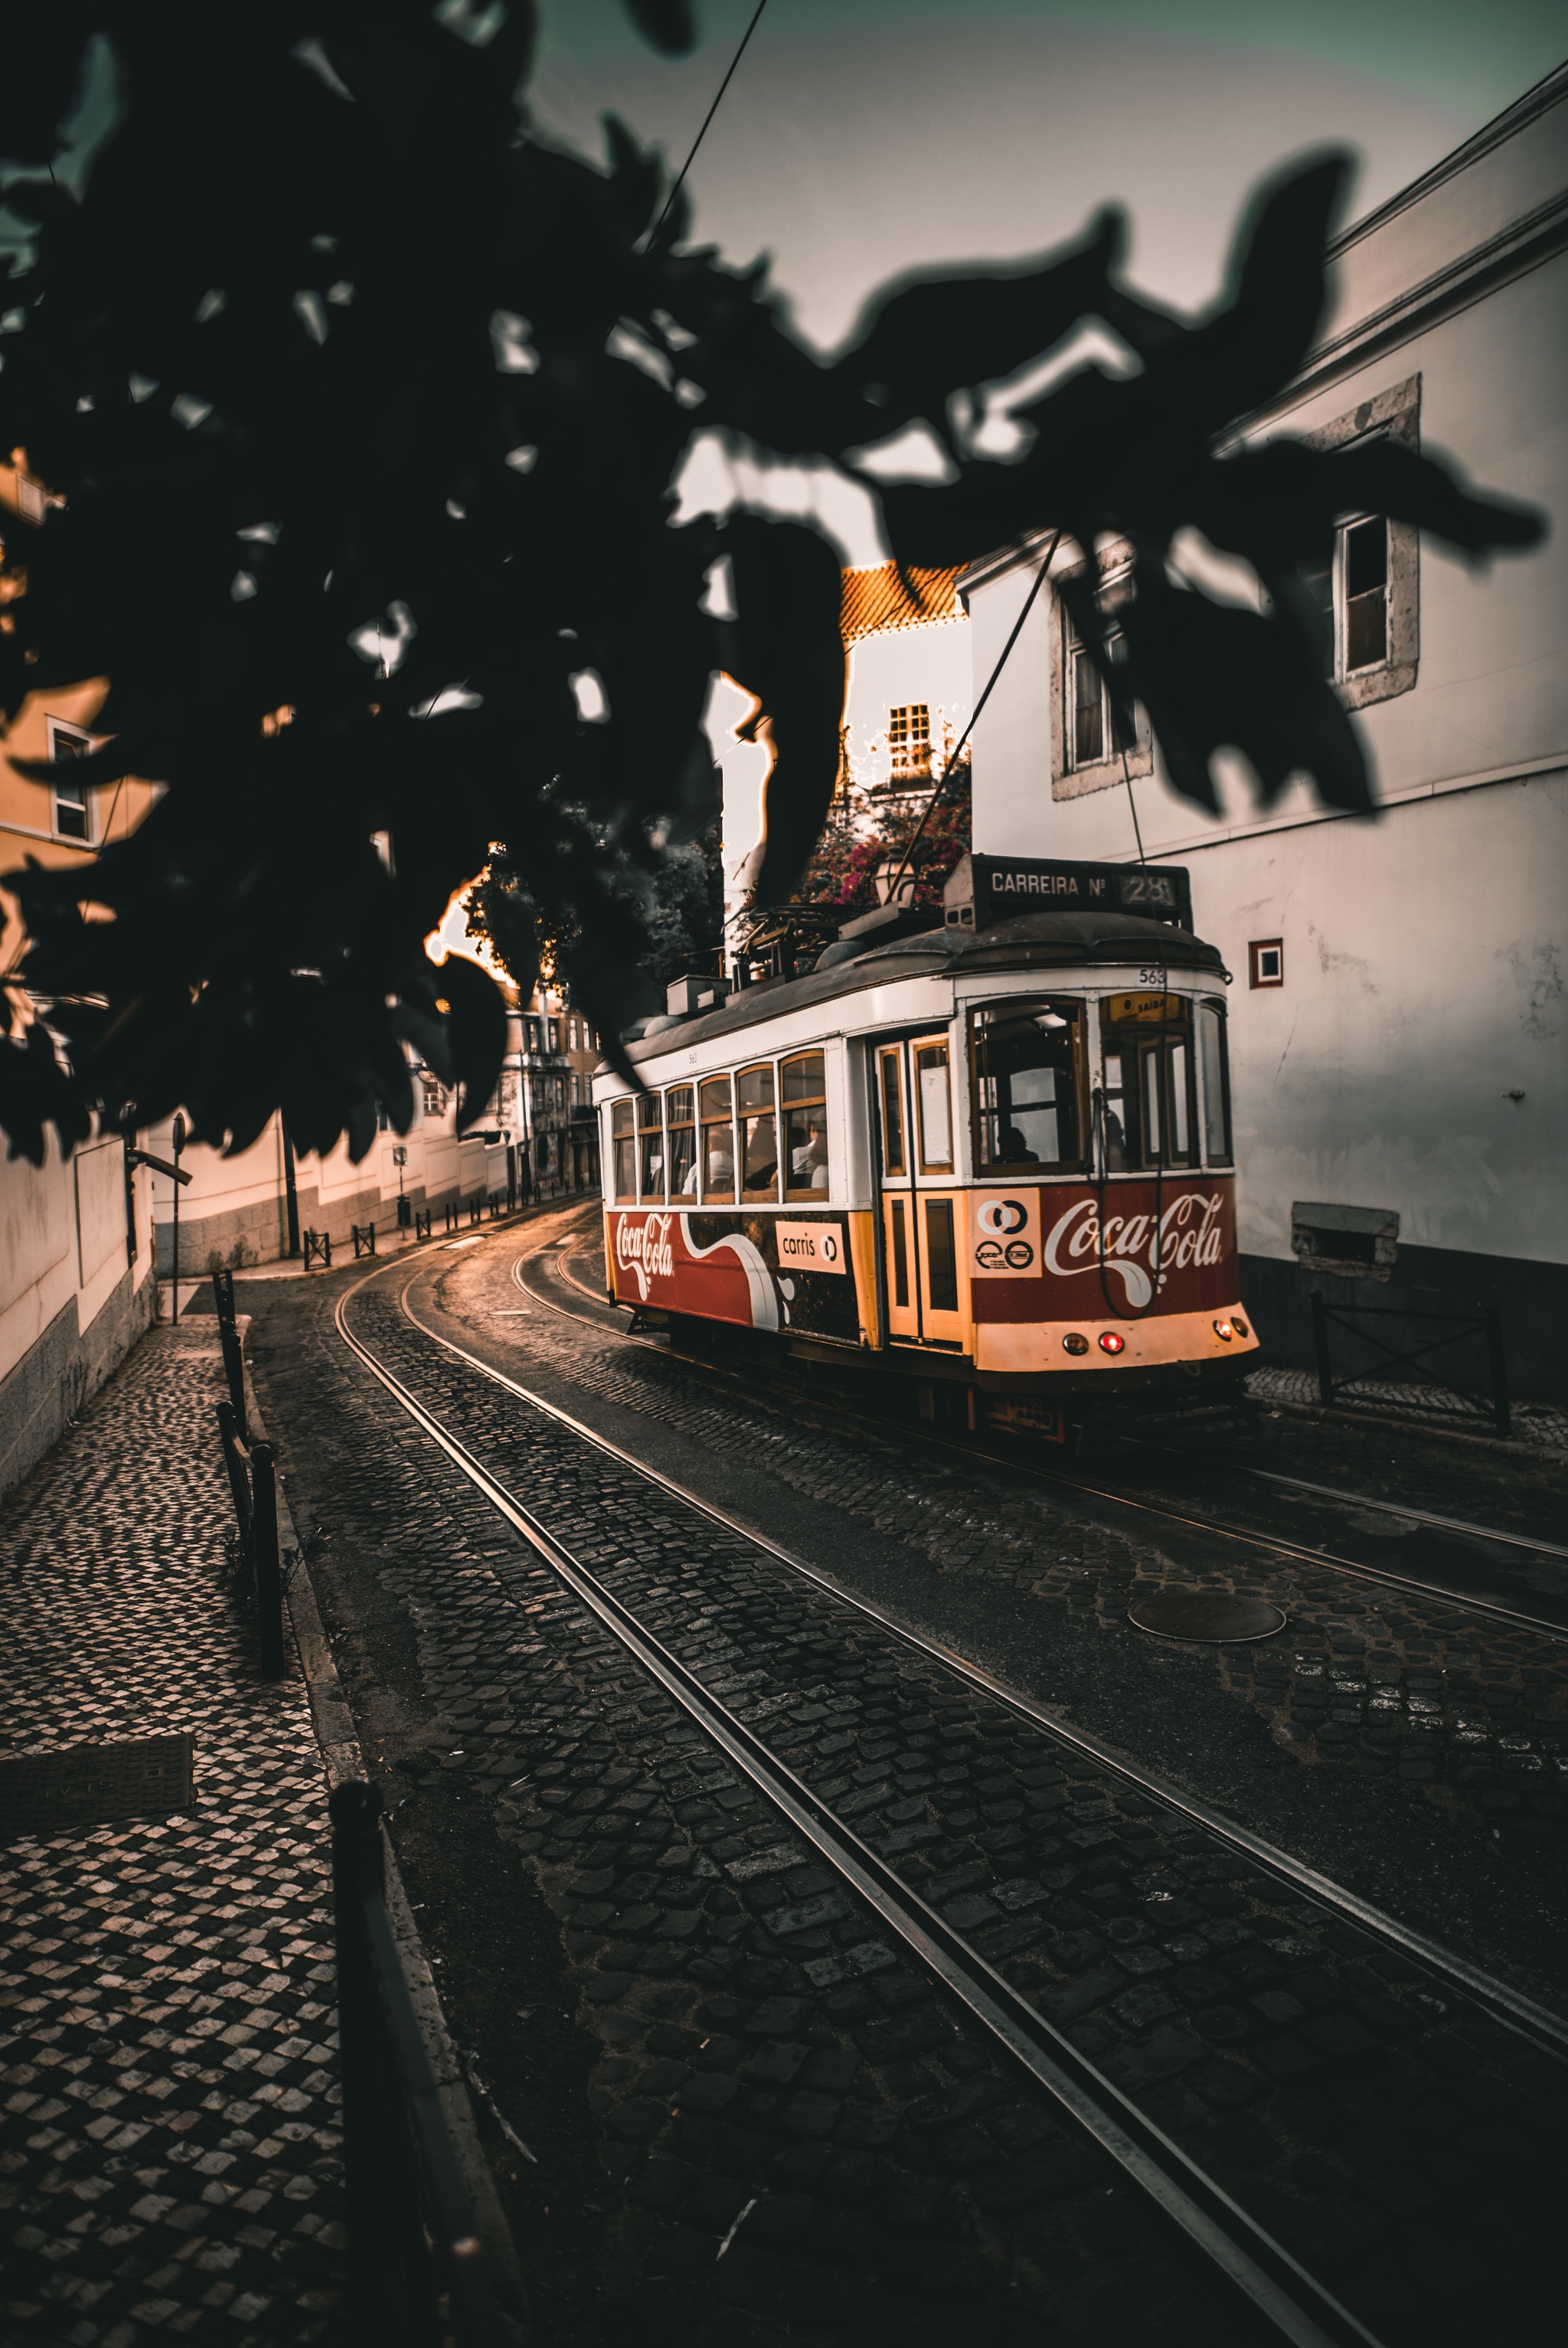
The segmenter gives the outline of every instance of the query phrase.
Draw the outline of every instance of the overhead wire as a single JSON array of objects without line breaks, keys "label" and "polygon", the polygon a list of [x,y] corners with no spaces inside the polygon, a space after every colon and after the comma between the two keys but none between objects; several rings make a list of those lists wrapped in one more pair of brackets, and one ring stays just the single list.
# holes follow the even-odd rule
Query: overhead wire
[{"label": "overhead wire", "polygon": [[759,1],[746,30],[647,241],[647,249],[651,250],[671,212],[700,147],[767,5],[767,0]]}]

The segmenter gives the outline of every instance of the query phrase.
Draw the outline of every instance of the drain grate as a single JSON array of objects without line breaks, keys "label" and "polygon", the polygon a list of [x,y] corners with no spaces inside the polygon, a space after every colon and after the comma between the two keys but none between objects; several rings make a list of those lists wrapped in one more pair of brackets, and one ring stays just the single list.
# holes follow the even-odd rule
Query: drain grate
[{"label": "drain grate", "polygon": [[1287,1616],[1277,1605],[1257,1599],[1222,1591],[1163,1591],[1145,1598],[1129,1611],[1128,1620],[1142,1631],[1169,1640],[1217,1643],[1252,1641],[1268,1637],[1284,1627]]},{"label": "drain grate", "polygon": [[193,1807],[193,1740],[188,1732],[107,1744],[77,1746],[0,1759],[0,1843],[28,1836],[46,1836],[134,1818],[163,1816]]}]

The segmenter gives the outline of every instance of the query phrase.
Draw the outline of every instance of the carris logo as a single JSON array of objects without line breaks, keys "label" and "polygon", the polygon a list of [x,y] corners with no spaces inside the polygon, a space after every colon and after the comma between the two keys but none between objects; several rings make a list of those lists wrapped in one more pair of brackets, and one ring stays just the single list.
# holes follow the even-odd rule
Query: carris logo
[{"label": "carris logo", "polygon": [[630,1272],[637,1282],[640,1299],[645,1301],[649,1293],[649,1281],[655,1277],[674,1277],[673,1255],[668,1234],[675,1217],[666,1213],[651,1213],[639,1224],[633,1224],[624,1214],[617,1218],[615,1232],[615,1259],[618,1268]]},{"label": "carris logo", "polygon": [[1223,1196],[1186,1192],[1171,1201],[1157,1221],[1151,1215],[1107,1216],[1102,1231],[1094,1199],[1081,1199],[1065,1211],[1049,1231],[1045,1247],[1045,1268],[1061,1277],[1096,1270],[1103,1258],[1105,1271],[1119,1275],[1128,1304],[1135,1310],[1146,1306],[1172,1269],[1215,1264],[1221,1261],[1222,1237],[1219,1221]]}]

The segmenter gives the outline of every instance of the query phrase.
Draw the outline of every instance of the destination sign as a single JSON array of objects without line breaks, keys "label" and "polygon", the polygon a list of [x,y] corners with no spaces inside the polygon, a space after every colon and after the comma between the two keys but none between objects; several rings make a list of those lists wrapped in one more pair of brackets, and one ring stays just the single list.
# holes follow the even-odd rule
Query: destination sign
[{"label": "destination sign", "polygon": [[959,862],[944,889],[944,913],[947,925],[982,928],[1026,912],[1047,910],[1082,911],[1102,908],[1191,928],[1191,880],[1185,868],[1106,864],[969,854]]}]

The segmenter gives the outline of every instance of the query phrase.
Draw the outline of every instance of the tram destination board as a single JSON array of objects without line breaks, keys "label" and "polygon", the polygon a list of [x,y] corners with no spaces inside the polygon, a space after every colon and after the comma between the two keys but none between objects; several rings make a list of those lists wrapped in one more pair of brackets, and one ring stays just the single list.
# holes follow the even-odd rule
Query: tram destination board
[{"label": "tram destination board", "polygon": [[944,891],[944,918],[947,925],[983,928],[1023,913],[1046,910],[1078,911],[1103,908],[1192,928],[1190,875],[1184,868],[1109,864],[968,854],[956,866]]}]

